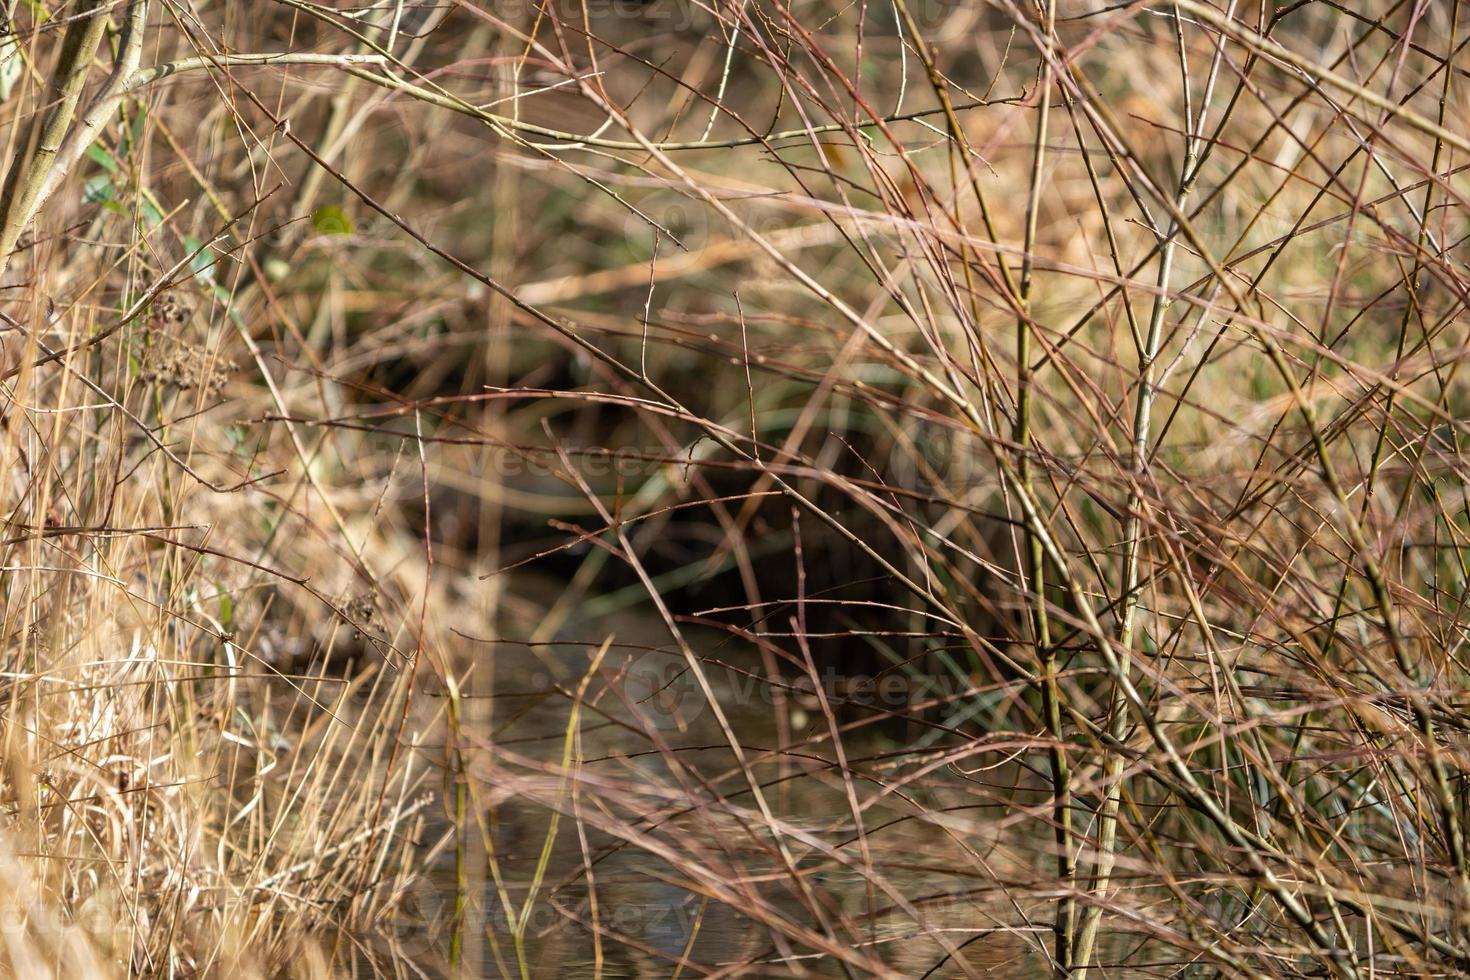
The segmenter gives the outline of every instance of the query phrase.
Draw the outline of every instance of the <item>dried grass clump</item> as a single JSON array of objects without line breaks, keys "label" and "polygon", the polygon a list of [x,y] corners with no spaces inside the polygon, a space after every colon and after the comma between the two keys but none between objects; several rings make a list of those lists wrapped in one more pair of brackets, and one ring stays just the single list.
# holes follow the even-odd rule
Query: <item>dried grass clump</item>
[{"label": "dried grass clump", "polygon": [[0,38],[0,272],[1,692],[0,967],[19,975],[639,974],[1449,976],[1470,970],[1470,711],[1466,352],[1465,18],[1459,0],[1367,4],[803,2],[445,4],[76,0],[25,5]]},{"label": "dried grass clump", "polygon": [[[284,675],[251,651],[261,619],[248,626],[237,617],[234,598],[273,581],[214,558],[223,542],[196,526],[166,523],[169,500],[157,493],[115,506],[126,517],[114,528],[25,519],[31,505],[73,517],[65,502],[88,489],[61,481],[54,501],[33,480],[13,496],[5,614],[9,642],[0,743],[4,745],[5,963],[17,976],[210,975],[224,971],[259,977],[318,962],[323,976],[348,931],[372,936],[374,919],[401,888],[402,849],[418,830],[428,801],[416,767],[387,768],[409,675],[378,670],[344,678],[317,667]],[[45,432],[44,457],[65,472],[85,474],[98,440],[78,424]],[[27,394],[36,400],[56,389],[32,383]],[[126,443],[100,447],[104,459],[126,449]],[[16,484],[29,469],[19,460],[10,473]]]},{"label": "dried grass clump", "polygon": [[425,803],[408,770],[386,781],[358,768],[364,758],[384,751],[384,718],[401,692],[401,678],[352,692],[335,678],[283,678],[253,661],[210,611],[220,596],[181,595],[175,604],[156,592],[160,548],[104,546],[91,560],[129,570],[132,582],[97,572],[123,598],[110,605],[97,588],[55,569],[69,549],[61,543],[48,547],[50,568],[14,583],[7,609],[40,608],[40,621],[23,633],[5,680],[5,769],[7,888],[4,924],[12,968],[20,975],[41,975],[22,965],[41,962],[65,977],[123,972],[193,974],[226,968],[264,974],[331,938],[330,928],[367,920],[398,870],[390,864]]}]

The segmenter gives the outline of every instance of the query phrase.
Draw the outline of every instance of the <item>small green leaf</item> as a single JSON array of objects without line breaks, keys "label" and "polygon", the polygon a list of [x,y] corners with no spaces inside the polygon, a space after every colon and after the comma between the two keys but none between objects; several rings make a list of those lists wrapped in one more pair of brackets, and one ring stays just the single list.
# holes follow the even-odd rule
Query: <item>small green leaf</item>
[{"label": "small green leaf", "polygon": [[104,173],[96,175],[88,179],[84,185],[84,202],[91,203],[108,202],[114,200],[113,186],[110,175]]},{"label": "small green leaf", "polygon": [[353,223],[339,206],[329,205],[320,208],[313,212],[311,219],[312,226],[320,233],[326,235],[350,235],[354,229]]},{"label": "small green leaf", "polygon": [[194,275],[204,282],[213,284],[215,276],[215,267],[217,259],[209,249],[205,249],[199,240],[186,235],[183,241],[184,247],[192,257],[190,264]]},{"label": "small green leaf", "polygon": [[100,143],[92,143],[85,152],[88,158],[102,167],[110,173],[115,173],[117,169],[117,163],[110,151]]},{"label": "small green leaf", "polygon": [[133,147],[139,145],[142,139],[144,125],[146,121],[147,112],[146,103],[141,103],[129,126],[124,130],[122,142],[120,148],[124,157],[130,155]]},{"label": "small green leaf", "polygon": [[0,102],[8,101],[16,83],[20,80],[24,67],[24,60],[17,37],[13,34],[6,34],[0,41]]}]

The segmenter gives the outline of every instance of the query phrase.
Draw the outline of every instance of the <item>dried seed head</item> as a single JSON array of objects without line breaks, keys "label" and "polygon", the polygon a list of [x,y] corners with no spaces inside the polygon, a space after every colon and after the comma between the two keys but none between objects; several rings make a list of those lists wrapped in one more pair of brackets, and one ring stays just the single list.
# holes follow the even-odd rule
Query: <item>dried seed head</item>
[{"label": "dried seed head", "polygon": [[338,599],[339,616],[347,623],[353,627],[356,635],[361,636],[369,635],[368,631],[374,629],[378,624],[375,599],[373,593],[361,593],[357,594],[346,594]]},{"label": "dried seed head", "polygon": [[160,335],[155,337],[142,358],[140,376],[145,382],[163,385],[171,385],[181,390],[201,389],[211,396],[218,395],[237,365],[231,360],[216,356],[210,352],[172,337]]},{"label": "dried seed head", "polygon": [[188,321],[192,313],[191,307],[171,292],[165,292],[155,299],[151,307],[148,319],[149,330],[180,326]]}]

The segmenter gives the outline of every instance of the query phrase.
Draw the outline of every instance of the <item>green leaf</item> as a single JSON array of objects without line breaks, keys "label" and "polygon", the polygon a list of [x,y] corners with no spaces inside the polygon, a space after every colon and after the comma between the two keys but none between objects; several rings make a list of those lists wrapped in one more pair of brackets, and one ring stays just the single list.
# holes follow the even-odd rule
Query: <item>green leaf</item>
[{"label": "green leaf", "polygon": [[115,173],[117,169],[117,163],[110,151],[100,143],[94,143],[88,147],[86,154],[91,160],[101,166],[110,173]]},{"label": "green leaf", "polygon": [[0,41],[0,102],[8,101],[24,70],[24,59],[18,39],[14,34],[7,34]]},{"label": "green leaf", "polygon": [[311,222],[314,229],[325,235],[350,235],[354,230],[353,224],[346,214],[340,207],[333,205],[328,205],[315,210],[311,217]]},{"label": "green leaf", "polygon": [[214,283],[217,259],[209,249],[204,249],[202,243],[197,239],[186,235],[183,240],[184,247],[192,256],[190,264],[194,275],[204,282],[210,284]]},{"label": "green leaf", "polygon": [[88,179],[84,185],[83,199],[87,203],[109,202],[115,199],[110,175],[104,173],[96,175]]},{"label": "green leaf", "polygon": [[147,108],[146,103],[141,103],[128,128],[125,132],[126,141],[124,147],[125,154],[131,154],[131,148],[140,144],[143,136],[143,128],[145,124],[147,115]]}]

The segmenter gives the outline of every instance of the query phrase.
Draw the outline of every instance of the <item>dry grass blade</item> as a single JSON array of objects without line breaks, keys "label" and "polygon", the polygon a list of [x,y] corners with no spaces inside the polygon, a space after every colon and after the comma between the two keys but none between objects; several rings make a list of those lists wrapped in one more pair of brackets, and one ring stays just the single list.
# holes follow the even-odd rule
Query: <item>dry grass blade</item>
[{"label": "dry grass blade", "polygon": [[1461,976],[1470,961],[1470,374],[1465,10],[1459,0],[1340,3],[749,0],[573,2],[49,0],[8,6],[0,32],[0,434],[0,974],[29,977],[1196,976]]}]

